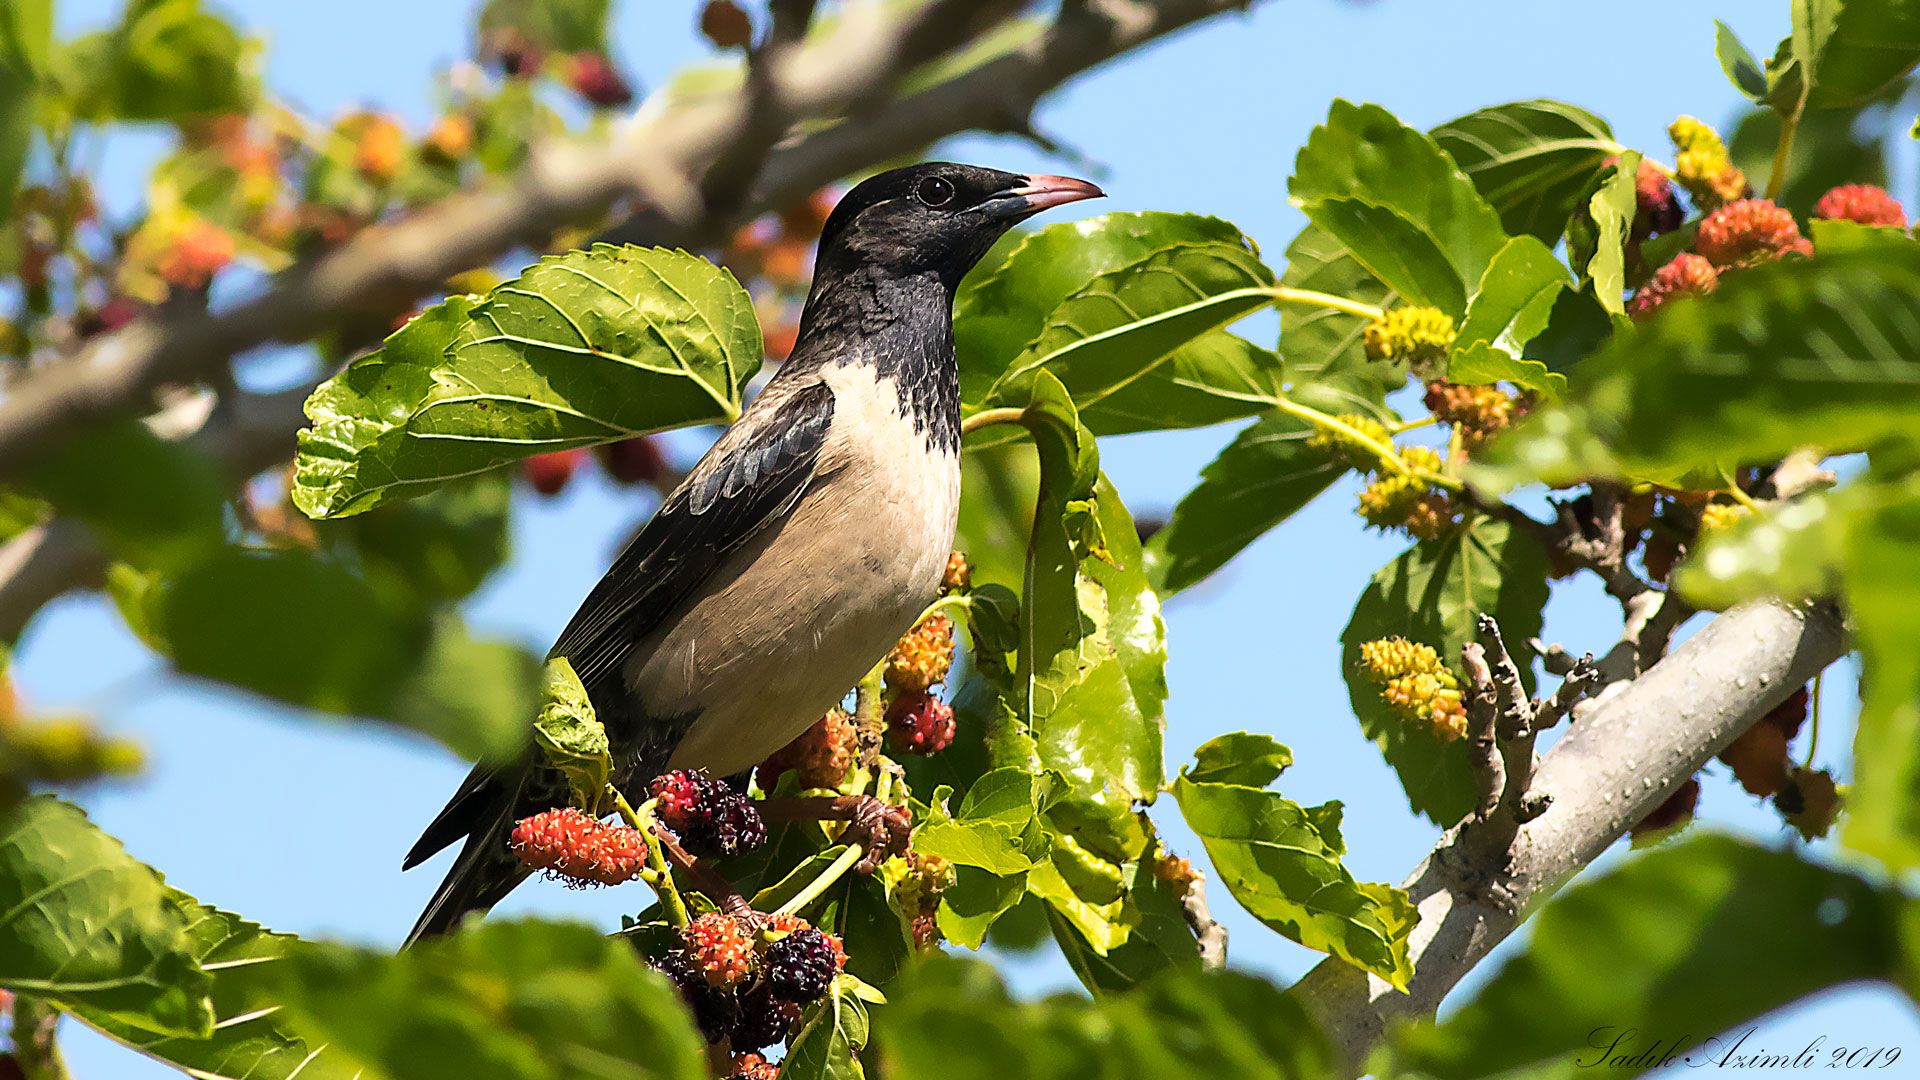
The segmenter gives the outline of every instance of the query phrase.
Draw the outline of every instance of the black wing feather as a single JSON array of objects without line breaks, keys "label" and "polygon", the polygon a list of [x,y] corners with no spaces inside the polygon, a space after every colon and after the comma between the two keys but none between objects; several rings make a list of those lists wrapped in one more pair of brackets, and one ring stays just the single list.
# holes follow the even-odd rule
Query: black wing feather
[{"label": "black wing feather", "polygon": [[811,484],[833,414],[834,396],[828,385],[816,382],[790,395],[769,413],[729,432],[619,556],[562,633],[548,655],[566,657],[588,687],[620,669],[632,649],[708,579],[730,553],[787,512]]}]

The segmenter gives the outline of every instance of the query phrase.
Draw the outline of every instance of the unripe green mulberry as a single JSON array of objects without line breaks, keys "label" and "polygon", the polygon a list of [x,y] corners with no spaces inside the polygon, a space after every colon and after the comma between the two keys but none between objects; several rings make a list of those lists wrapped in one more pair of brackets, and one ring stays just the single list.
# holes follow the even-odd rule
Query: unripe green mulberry
[{"label": "unripe green mulberry", "polygon": [[1723,504],[1715,503],[1703,507],[1700,512],[1700,532],[1703,536],[1726,529],[1751,513],[1749,508],[1736,504]]},{"label": "unripe green mulberry", "polygon": [[[1430,489],[1426,482],[1414,476],[1393,473],[1381,476],[1359,494],[1358,513],[1371,526],[1385,530],[1402,529],[1420,539],[1431,540],[1441,535],[1457,520],[1458,510],[1445,492]],[[1442,465],[1439,455],[1429,447],[1412,446],[1402,449],[1399,456],[1415,472],[1438,472]]]},{"label": "unripe green mulberry", "polygon": [[[1364,447],[1354,443],[1342,432],[1322,424],[1317,424],[1313,433],[1308,437],[1307,444],[1310,448],[1339,456],[1353,469],[1364,472],[1374,469],[1378,464],[1377,456]],[[1383,423],[1369,417],[1348,413],[1335,417],[1339,422],[1385,446],[1392,447],[1391,434]]]},{"label": "unripe green mulberry", "polygon": [[1732,164],[1724,142],[1712,127],[1691,116],[1681,116],[1670,125],[1668,132],[1677,152],[1675,178],[1693,197],[1697,205],[1704,209],[1711,209],[1746,197],[1750,189],[1744,173]]},{"label": "unripe green mulberry", "polygon": [[1382,686],[1382,698],[1401,718],[1424,725],[1438,738],[1445,742],[1457,740],[1466,734],[1466,718],[1457,679],[1442,663],[1437,652],[1430,646],[1395,637],[1362,643],[1360,669],[1369,680]]},{"label": "unripe green mulberry", "polygon": [[1364,332],[1364,348],[1370,360],[1406,362],[1416,374],[1423,374],[1444,359],[1457,333],[1452,318],[1437,308],[1402,306],[1385,312],[1382,317],[1368,324]]}]

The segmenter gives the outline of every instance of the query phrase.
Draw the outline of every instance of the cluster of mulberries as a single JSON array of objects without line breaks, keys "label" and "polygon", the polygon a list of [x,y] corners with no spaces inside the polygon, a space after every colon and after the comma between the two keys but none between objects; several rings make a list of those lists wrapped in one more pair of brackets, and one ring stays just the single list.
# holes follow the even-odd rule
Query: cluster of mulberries
[{"label": "cluster of mulberries", "polygon": [[[601,446],[596,451],[604,473],[622,485],[659,484],[667,477],[667,463],[657,441],[649,436],[638,436]],[[570,448],[531,456],[521,461],[521,471],[530,486],[542,496],[555,496],[564,491],[580,468],[589,461],[589,453],[583,448]]]},{"label": "cluster of mulberries", "polygon": [[1177,896],[1184,898],[1192,889],[1199,878],[1199,872],[1194,868],[1189,860],[1162,849],[1153,861],[1152,870],[1155,878],[1169,885]]},{"label": "cluster of mulberries", "polygon": [[1907,218],[1902,204],[1883,189],[1872,185],[1857,184],[1837,187],[1827,192],[1815,205],[1811,215],[1816,219],[1839,220],[1874,226],[1907,226]]},{"label": "cluster of mulberries", "polygon": [[1766,199],[1745,199],[1717,208],[1702,221],[1694,242],[1695,251],[1719,268],[1748,265],[1792,254],[1811,255],[1811,245],[1801,234],[1797,223],[1789,211]]},{"label": "cluster of mulberries", "polygon": [[1774,806],[1784,820],[1808,842],[1826,836],[1837,819],[1842,803],[1842,797],[1829,772],[1796,765],[1791,771],[1786,786],[1773,797]]},{"label": "cluster of mulberries", "polygon": [[[1308,436],[1307,445],[1312,449],[1339,456],[1351,468],[1363,472],[1371,471],[1378,463],[1376,456],[1365,448],[1352,442],[1341,432],[1321,424]],[[1334,419],[1383,445],[1391,446],[1392,435],[1384,424],[1373,418],[1351,413],[1339,415]]]},{"label": "cluster of mulberries", "polygon": [[727,1076],[727,1080],[778,1080],[779,1066],[769,1062],[765,1057],[756,1052],[739,1053],[734,1056],[731,1069]]},{"label": "cluster of mulberries", "polygon": [[577,886],[618,884],[634,879],[646,862],[647,850],[644,838],[636,829],[604,823],[573,807],[548,810],[519,821],[508,840],[511,850],[526,865]]},{"label": "cluster of mulberries", "polygon": [[674,832],[687,852],[697,856],[732,856],[755,848],[766,840],[766,829],[754,801],[703,770],[672,770],[654,779],[650,790],[657,801],[656,813],[661,823]]},{"label": "cluster of mulberries", "polygon": [[1442,742],[1455,741],[1465,735],[1467,722],[1457,678],[1441,661],[1436,651],[1430,646],[1396,637],[1362,643],[1359,667],[1368,679],[1382,687],[1381,697],[1400,718],[1425,725]]},{"label": "cluster of mulberries", "polygon": [[886,660],[885,679],[887,686],[898,694],[923,693],[944,680],[949,672],[954,652],[954,626],[951,618],[943,614],[935,614],[922,620],[898,641]]},{"label": "cluster of mulberries", "polygon": [[[1720,753],[1719,760],[1730,767],[1736,780],[1750,795],[1771,800],[1782,819],[1808,841],[1826,836],[1837,819],[1843,800],[1829,772],[1791,763],[1788,748],[1808,717],[1810,695],[1804,686],[1782,701]],[[1690,778],[1677,793],[1630,830],[1635,848],[1664,839],[1692,819],[1701,788],[1697,778]]]},{"label": "cluster of mulberries", "polygon": [[[1460,511],[1446,492],[1432,488],[1418,477],[1393,472],[1379,474],[1359,495],[1358,513],[1369,525],[1383,530],[1402,529],[1421,540],[1435,540],[1457,521]],[[1416,471],[1438,472],[1442,464],[1439,455],[1429,447],[1411,446],[1400,451],[1402,459]]]},{"label": "cluster of mulberries", "polygon": [[1744,173],[1732,164],[1725,144],[1713,128],[1693,117],[1682,116],[1669,125],[1668,134],[1677,152],[1675,178],[1701,208],[1710,209],[1745,198],[1751,191]]},{"label": "cluster of mulberries", "polygon": [[1751,513],[1748,507],[1732,503],[1710,503],[1700,509],[1699,520],[1699,534],[1705,536],[1728,528]]},{"label": "cluster of mulberries", "polygon": [[759,767],[760,786],[772,792],[781,775],[790,770],[795,772],[802,789],[837,789],[843,784],[858,758],[858,731],[846,712],[836,707],[790,743],[766,759]]},{"label": "cluster of mulberries", "polygon": [[886,715],[888,741],[897,751],[923,756],[940,752],[950,745],[957,731],[952,707],[928,692],[901,693],[889,706]]},{"label": "cluster of mulberries", "polygon": [[1637,321],[1643,320],[1668,303],[1683,297],[1710,294],[1718,285],[1718,272],[1710,261],[1698,254],[1682,253],[1653,274],[1651,278],[1636,291],[1628,305],[1629,315]]},{"label": "cluster of mulberries", "polygon": [[1436,419],[1451,426],[1460,433],[1463,447],[1470,452],[1478,449],[1493,437],[1525,416],[1532,403],[1529,396],[1510,394],[1494,385],[1468,385],[1438,380],[1427,383],[1423,402]]},{"label": "cluster of mulberries", "polygon": [[840,939],[788,914],[768,917],[765,931],[755,934],[732,915],[709,911],[683,930],[681,946],[650,962],[676,985],[709,1043],[727,1039],[735,1052],[751,1052],[783,1042],[789,1035],[803,1007],[823,997],[846,962]]},{"label": "cluster of mulberries", "polygon": [[1418,375],[1424,375],[1445,359],[1456,335],[1456,328],[1451,317],[1436,308],[1403,306],[1386,311],[1380,318],[1370,322],[1364,330],[1363,341],[1366,354],[1371,361],[1404,362]]},{"label": "cluster of mulberries", "polygon": [[891,901],[910,924],[915,946],[926,950],[943,938],[936,921],[940,895],[956,881],[956,873],[952,863],[944,857],[916,851],[909,851],[903,856],[890,857],[881,867],[880,876],[887,885]]}]

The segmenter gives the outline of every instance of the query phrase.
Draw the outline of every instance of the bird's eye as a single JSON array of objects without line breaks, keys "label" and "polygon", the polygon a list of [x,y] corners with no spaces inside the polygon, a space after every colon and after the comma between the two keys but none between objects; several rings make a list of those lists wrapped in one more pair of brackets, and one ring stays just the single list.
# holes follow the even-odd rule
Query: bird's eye
[{"label": "bird's eye", "polygon": [[921,180],[916,189],[916,198],[928,207],[939,207],[948,203],[954,198],[955,188],[951,182],[941,177],[931,176]]}]

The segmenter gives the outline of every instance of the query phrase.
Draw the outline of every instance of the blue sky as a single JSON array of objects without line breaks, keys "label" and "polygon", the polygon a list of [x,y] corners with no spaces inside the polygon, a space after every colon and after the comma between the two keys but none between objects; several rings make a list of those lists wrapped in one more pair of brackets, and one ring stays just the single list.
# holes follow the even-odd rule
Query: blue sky
[{"label": "blue sky", "polygon": [[[1620,141],[1666,158],[1665,124],[1683,111],[1722,122],[1740,105],[1711,53],[1716,16],[1761,54],[1786,32],[1786,3],[1619,0],[1609,4],[1267,1],[1248,15],[1222,18],[1080,79],[1042,107],[1039,129],[1093,161],[1110,198],[1092,209],[1198,211],[1233,220],[1276,261],[1303,221],[1284,196],[1293,154],[1335,97],[1380,103],[1421,128],[1485,105],[1532,97],[1560,98],[1605,116]],[[305,715],[169,676],[98,596],[65,597],[38,617],[15,658],[24,700],[37,710],[85,709],[148,747],[152,767],[139,780],[79,797],[100,823],[191,894],[284,931],[396,945],[444,870],[444,859],[403,877],[399,857],[467,767],[428,741]],[[1338,669],[1338,636],[1366,579],[1404,545],[1360,530],[1351,479],[1170,607],[1168,763],[1175,768],[1206,738],[1241,728],[1272,733],[1293,747],[1298,761],[1280,787],[1300,803],[1345,800],[1348,864],[1360,879],[1400,881],[1432,844],[1436,831],[1408,813],[1395,779],[1354,724]],[[433,73],[467,53],[473,5],[466,0],[234,2],[222,6],[266,42],[265,70],[271,91],[323,119],[364,104],[396,111],[417,128],[433,115]],[[646,496],[606,486],[595,475],[554,501],[523,500],[512,562],[470,603],[474,623],[543,652],[632,525],[652,509]],[[1894,991],[1860,987],[1828,994],[1769,1020],[1753,1042],[1785,1050],[1824,1033],[1830,1045],[1920,1045],[1920,1016]],[[1107,439],[1101,446],[1108,471],[1135,512],[1165,511],[1234,432],[1232,427]],[[625,0],[616,4],[616,54],[649,87],[703,52],[691,3]],[[1556,585],[1546,635],[1573,650],[1603,651],[1618,633],[1619,613],[1589,581]],[[1231,927],[1233,962],[1287,979],[1318,959],[1257,925],[1216,887],[1213,908]],[[499,909],[584,918],[609,927],[644,900],[630,891],[575,892],[532,882]],[[1704,820],[1774,844],[1785,842],[1778,818],[1714,769],[1700,806]],[[1022,171],[1088,172],[1017,139],[966,137],[940,147],[940,156]],[[133,135],[114,142],[104,160],[109,205],[134,206],[159,141]],[[67,1039],[76,1077],[172,1075],[70,1025]],[[1854,670],[1844,663],[1825,682],[1825,763],[1851,740]],[[1064,964],[1044,955],[1007,961],[1021,990],[1036,993],[1072,983]],[[69,33],[101,24],[118,6],[105,0],[60,0],[60,26]],[[1199,855],[1169,801],[1154,814],[1178,848]],[[1915,206],[1910,160],[1896,192]],[[677,439],[672,445],[689,460],[699,446]]]}]

